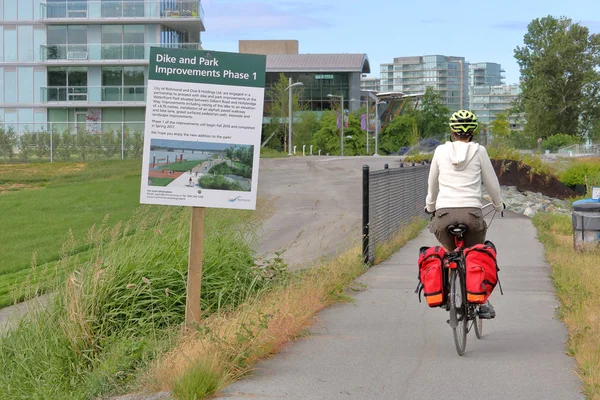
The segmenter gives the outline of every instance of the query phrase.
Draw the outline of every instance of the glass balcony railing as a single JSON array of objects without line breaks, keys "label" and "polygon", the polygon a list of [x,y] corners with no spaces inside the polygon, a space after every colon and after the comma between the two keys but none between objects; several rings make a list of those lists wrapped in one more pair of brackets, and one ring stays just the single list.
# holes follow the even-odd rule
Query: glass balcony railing
[{"label": "glass balcony railing", "polygon": [[204,20],[204,12],[200,0],[156,0],[152,1],[136,0],[63,0],[61,1],[49,1],[40,4],[41,9],[40,13],[41,19],[51,19],[74,18],[86,19],[107,18],[190,18]]},{"label": "glass balcony railing", "polygon": [[100,87],[78,86],[51,86],[41,88],[41,99],[43,103],[52,102],[81,102],[85,103],[98,102],[144,102],[146,99],[146,86],[104,86]]},{"label": "glass balcony railing", "polygon": [[42,45],[40,52],[42,61],[63,60],[87,60],[91,61],[108,60],[141,60],[149,58],[150,51],[150,47],[160,47],[196,50],[200,49],[200,44],[196,43],[183,43],[179,44],[97,44],[51,45]]}]

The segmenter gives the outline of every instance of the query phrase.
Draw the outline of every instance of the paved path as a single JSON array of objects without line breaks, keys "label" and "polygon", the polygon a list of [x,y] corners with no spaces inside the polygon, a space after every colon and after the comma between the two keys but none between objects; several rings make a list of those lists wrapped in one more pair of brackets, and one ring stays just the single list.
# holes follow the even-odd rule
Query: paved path
[{"label": "paved path", "polygon": [[487,238],[496,243],[499,252],[500,276],[505,295],[496,290],[491,299],[497,311],[496,319],[484,322],[484,338],[478,341],[473,332],[468,335],[466,353],[462,358],[456,354],[451,329],[446,323],[447,313],[439,309],[430,309],[418,301],[414,291],[417,273],[417,254],[420,246],[435,243],[434,237],[426,230],[416,239],[410,242],[388,261],[372,268],[360,279],[368,288],[355,296],[355,304],[337,305],[322,312],[311,336],[300,340],[269,360],[259,363],[253,375],[228,387],[217,399],[297,399],[314,400],[359,399],[412,399],[416,400],[459,399],[464,400],[515,399],[584,399],[580,392],[580,383],[574,372],[575,362],[565,355],[566,328],[554,318],[557,304],[543,254],[543,247],[536,239],[536,231],[529,219],[508,212],[504,219],[495,218]]},{"label": "paved path", "polygon": [[259,196],[275,198],[275,211],[272,217],[265,222],[259,252],[269,254],[282,249],[286,250],[283,256],[292,268],[308,266],[322,257],[329,257],[361,241],[362,201],[362,169],[364,164],[369,164],[372,170],[381,170],[387,162],[391,168],[399,167],[400,157],[323,157],[298,157],[260,160]]}]

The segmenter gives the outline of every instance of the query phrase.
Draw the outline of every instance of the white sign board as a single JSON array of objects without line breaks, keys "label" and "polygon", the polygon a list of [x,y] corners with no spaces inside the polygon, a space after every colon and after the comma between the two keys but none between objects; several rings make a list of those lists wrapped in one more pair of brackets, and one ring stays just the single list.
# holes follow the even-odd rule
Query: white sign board
[{"label": "white sign board", "polygon": [[600,187],[593,187],[592,190],[592,199],[596,200],[600,200]]},{"label": "white sign board", "polygon": [[243,209],[255,209],[256,205],[266,70],[266,56],[245,54],[158,48],[152,47],[150,57],[140,203],[148,204]]}]

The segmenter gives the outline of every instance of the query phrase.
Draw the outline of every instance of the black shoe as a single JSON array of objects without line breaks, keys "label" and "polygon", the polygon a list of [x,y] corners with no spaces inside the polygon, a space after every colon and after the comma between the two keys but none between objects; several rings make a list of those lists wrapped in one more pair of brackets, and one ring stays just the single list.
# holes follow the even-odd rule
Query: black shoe
[{"label": "black shoe", "polygon": [[491,319],[495,318],[496,314],[496,313],[493,307],[489,301],[485,304],[483,304],[479,306],[478,316],[482,319]]}]

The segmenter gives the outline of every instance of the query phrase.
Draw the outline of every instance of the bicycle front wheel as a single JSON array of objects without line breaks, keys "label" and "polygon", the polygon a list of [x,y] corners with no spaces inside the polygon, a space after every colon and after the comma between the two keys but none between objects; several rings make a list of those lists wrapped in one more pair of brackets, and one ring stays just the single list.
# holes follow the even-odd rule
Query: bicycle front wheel
[{"label": "bicycle front wheel", "polygon": [[453,330],[454,342],[458,353],[461,357],[465,352],[467,335],[468,331],[467,327],[468,321],[467,308],[465,300],[464,291],[465,286],[464,284],[462,275],[458,269],[453,269],[451,272],[450,282],[451,280],[450,293],[450,324]]}]

